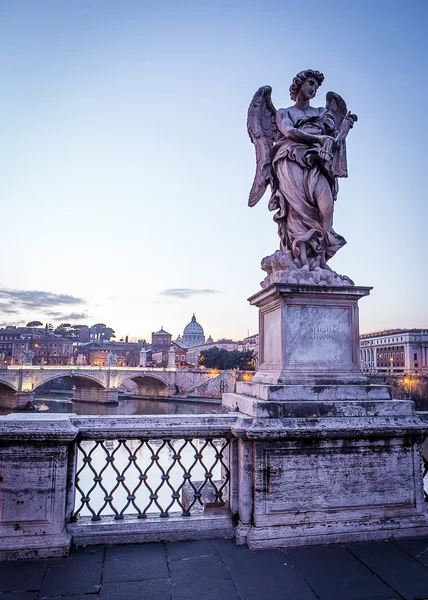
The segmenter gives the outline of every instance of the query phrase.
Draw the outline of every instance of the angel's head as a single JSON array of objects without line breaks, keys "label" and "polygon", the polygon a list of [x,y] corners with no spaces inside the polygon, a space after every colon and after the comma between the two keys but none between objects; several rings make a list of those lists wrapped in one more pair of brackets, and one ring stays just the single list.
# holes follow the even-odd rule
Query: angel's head
[{"label": "angel's head", "polygon": [[298,93],[303,84],[307,81],[312,84],[310,87],[315,91],[309,95],[314,96],[318,88],[322,83],[324,79],[324,75],[320,71],[308,69],[300,72],[293,78],[292,83],[289,89],[291,99],[295,101]]}]

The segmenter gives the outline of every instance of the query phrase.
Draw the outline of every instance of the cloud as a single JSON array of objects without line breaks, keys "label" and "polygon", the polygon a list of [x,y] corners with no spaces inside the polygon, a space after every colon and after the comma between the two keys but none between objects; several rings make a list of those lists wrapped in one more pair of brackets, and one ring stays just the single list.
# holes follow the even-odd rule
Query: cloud
[{"label": "cloud", "polygon": [[22,309],[42,309],[50,306],[67,305],[74,305],[84,303],[83,299],[71,295],[32,290],[16,290],[5,288],[0,288],[0,310],[5,310],[5,308]]},{"label": "cloud", "polygon": [[81,298],[66,294],[58,294],[49,292],[34,290],[20,290],[5,288],[0,288],[0,313],[15,315],[25,312],[39,313],[43,313],[52,318],[60,320],[80,319],[88,317],[83,313],[77,313],[65,314],[57,310],[48,310],[54,308],[64,306],[70,307],[81,304],[85,301]]},{"label": "cloud", "polygon": [[19,311],[17,309],[7,305],[1,304],[0,305],[0,312],[6,313],[9,314],[17,314]]},{"label": "cloud", "polygon": [[78,312],[64,313],[57,311],[43,311],[45,315],[49,317],[53,320],[57,320],[63,322],[68,322],[86,319],[91,318],[86,312]]},{"label": "cloud", "polygon": [[179,298],[180,299],[184,299],[188,298],[192,296],[204,294],[217,294],[218,292],[217,290],[209,289],[180,288],[172,288],[174,289],[169,289],[161,291],[160,295]]}]

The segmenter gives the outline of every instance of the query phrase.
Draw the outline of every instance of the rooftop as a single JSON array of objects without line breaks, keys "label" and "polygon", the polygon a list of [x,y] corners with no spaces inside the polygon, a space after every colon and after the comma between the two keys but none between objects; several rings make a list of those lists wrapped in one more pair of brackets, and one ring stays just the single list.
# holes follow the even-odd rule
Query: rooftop
[{"label": "rooftop", "polygon": [[8,562],[0,564],[0,599],[24,598],[30,600],[46,598],[84,600],[188,600],[192,598],[210,600],[369,600],[428,599],[428,537],[405,539],[255,551],[236,546],[232,540],[208,540],[185,542],[83,547],[74,550],[69,558]]},{"label": "rooftop", "polygon": [[360,338],[365,338],[385,336],[391,336],[405,334],[421,334],[428,333],[428,329],[411,328],[413,329],[393,329],[367,333],[360,335]]}]

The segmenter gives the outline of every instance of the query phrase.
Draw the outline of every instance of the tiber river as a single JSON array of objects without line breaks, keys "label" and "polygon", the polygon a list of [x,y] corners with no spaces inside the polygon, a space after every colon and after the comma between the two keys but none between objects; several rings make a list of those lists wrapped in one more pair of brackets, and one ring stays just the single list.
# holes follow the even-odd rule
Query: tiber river
[{"label": "tiber river", "polygon": [[[80,415],[158,415],[181,414],[212,414],[221,412],[221,400],[194,399],[190,400],[164,399],[143,399],[121,398],[118,404],[103,404],[79,402],[72,402],[71,394],[57,393],[34,395],[34,405],[40,409],[38,414],[61,413],[74,413]],[[164,446],[161,450],[162,440],[149,440],[149,446],[141,444],[140,440],[129,440],[126,444],[131,453],[136,453],[138,466],[143,473],[152,462],[152,466],[147,473],[147,484],[159,494],[157,501],[165,510],[171,502],[172,489],[160,478],[163,474],[159,466],[165,471],[169,470],[169,482],[176,490],[183,482],[183,469],[173,457],[174,453],[170,446]],[[112,464],[106,462],[106,452],[100,446],[92,455],[92,465],[98,474],[102,470],[102,480],[91,493],[91,507],[97,512],[105,503],[104,499],[105,493],[100,484],[109,492],[117,486],[117,475]],[[188,444],[181,450],[181,461],[185,470],[194,464],[192,471],[192,481],[198,488],[205,480],[204,474],[215,462],[215,449],[210,444],[204,449],[202,461],[195,459],[196,449]],[[114,453],[115,458],[114,465],[119,472],[125,471],[125,483],[131,492],[138,486],[140,474],[133,461],[129,461],[130,453],[122,444]],[[94,474],[87,466],[80,476],[79,485],[85,494],[94,486]],[[113,503],[118,512],[127,505],[127,491],[120,483],[114,493]],[[143,484],[136,493],[136,503],[141,511],[150,503],[150,490]],[[218,463],[211,471],[215,482],[221,481],[221,467]],[[148,516],[159,516],[160,510],[153,501],[147,511]],[[108,440],[104,443],[107,451],[111,454],[118,445],[118,441]],[[81,444],[87,454],[93,447],[95,442],[86,441]],[[169,510],[170,514],[180,514],[182,509],[176,502]],[[184,440],[173,440],[170,444],[177,450],[183,446]],[[129,503],[124,514],[134,514],[138,511]],[[195,447],[201,450],[206,440],[193,440]],[[75,510],[79,510],[81,494],[76,491]],[[111,515],[115,512],[107,505],[101,515]],[[204,488],[209,500],[213,500],[208,483]],[[80,516],[90,516],[90,511],[85,507],[80,512]],[[153,453],[159,452],[159,461],[150,460]],[[189,493],[187,497],[192,500],[194,491],[186,484]],[[82,456],[79,452],[77,469],[83,465]],[[200,504],[191,509],[192,514],[201,510]],[[9,414],[10,410],[0,409],[0,414]],[[222,442],[216,440],[215,444],[221,447]],[[180,500],[184,499],[181,492]]]},{"label": "tiber river", "polygon": [[[196,398],[189,400],[180,400],[168,398],[162,399],[144,399],[120,398],[118,404],[104,404],[80,402],[72,402],[71,393],[67,393],[34,395],[34,404],[41,412],[52,413],[74,413],[78,415],[91,415],[95,416],[110,415],[145,415],[194,414],[210,414],[220,412],[221,400]],[[0,409],[0,415],[10,414],[10,409]]]}]

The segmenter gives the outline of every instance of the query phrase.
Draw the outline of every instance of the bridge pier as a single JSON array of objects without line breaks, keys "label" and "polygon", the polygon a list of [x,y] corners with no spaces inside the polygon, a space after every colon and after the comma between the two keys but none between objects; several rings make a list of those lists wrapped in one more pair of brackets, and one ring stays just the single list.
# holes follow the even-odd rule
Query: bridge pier
[{"label": "bridge pier", "polygon": [[111,403],[118,404],[118,393],[117,389],[108,389],[92,387],[76,387],[73,391],[73,395],[72,399],[76,402],[87,402],[100,403],[104,404]]},{"label": "bridge pier", "polygon": [[0,391],[0,407],[4,409],[16,410],[17,409],[25,409],[29,401],[31,401],[33,396],[30,392],[17,392],[10,390],[12,391]]}]

